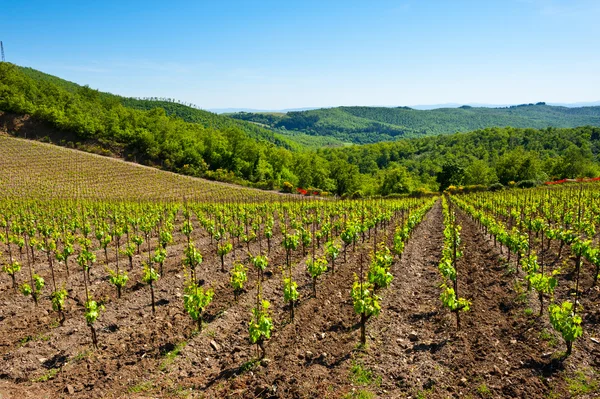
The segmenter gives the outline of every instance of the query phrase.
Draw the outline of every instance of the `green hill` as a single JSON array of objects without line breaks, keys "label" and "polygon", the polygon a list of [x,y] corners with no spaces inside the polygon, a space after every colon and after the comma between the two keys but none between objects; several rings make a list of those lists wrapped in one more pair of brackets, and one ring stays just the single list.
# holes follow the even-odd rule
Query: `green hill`
[{"label": "green hill", "polygon": [[[498,182],[505,185],[525,180],[540,181],[580,177],[596,177],[600,172],[600,127],[585,126],[576,128],[547,128],[543,129],[503,128],[488,128],[471,132],[406,139],[397,141],[319,150],[319,155],[330,161],[343,159],[355,167],[361,178],[363,192],[369,194],[377,193],[384,194],[423,187],[435,190],[448,183],[458,185],[489,185]],[[396,185],[395,191],[385,191],[385,180],[392,181]]]},{"label": "green hill", "polygon": [[[161,99],[157,98],[145,99],[118,96],[110,93],[96,91],[96,95],[105,101],[117,101],[126,107],[139,110],[148,111],[158,108],[163,109],[167,116],[174,116],[188,122],[200,124],[206,128],[225,129],[234,127],[242,130],[250,137],[271,142],[277,145],[290,149],[298,146],[296,142],[285,138],[269,129],[263,128],[255,124],[223,116],[207,111],[196,108],[190,105],[183,104],[173,99]],[[82,86],[28,67],[19,67],[17,68],[26,75],[37,81],[45,82],[56,86],[73,93],[78,93],[82,91]]]},{"label": "green hill", "polygon": [[145,100],[130,99],[95,90],[28,68],[23,68],[3,61],[0,65],[0,106],[5,132],[20,124],[10,120],[11,115],[18,119],[24,116],[32,116],[25,121],[34,127],[27,130],[30,138],[40,138],[60,144],[106,155],[114,156],[171,171],[189,175],[265,188],[277,187],[283,179],[292,181],[297,178],[291,170],[294,164],[291,149],[300,148],[298,144],[291,143],[271,131],[247,122],[239,121],[168,101],[157,102]]},{"label": "green hill", "polygon": [[321,109],[298,112],[290,112],[283,116],[268,114],[238,113],[229,115],[233,118],[260,123],[283,132],[301,132],[311,136],[334,138],[341,141],[359,144],[392,141],[402,138],[410,138],[464,132],[491,127],[513,127],[542,129],[548,127],[574,127],[586,125],[600,126],[600,106],[573,108],[546,105],[545,103],[538,103],[499,108],[490,108],[465,106],[458,108],[447,108],[428,110],[417,110],[406,107],[389,108],[385,107],[342,107]]}]

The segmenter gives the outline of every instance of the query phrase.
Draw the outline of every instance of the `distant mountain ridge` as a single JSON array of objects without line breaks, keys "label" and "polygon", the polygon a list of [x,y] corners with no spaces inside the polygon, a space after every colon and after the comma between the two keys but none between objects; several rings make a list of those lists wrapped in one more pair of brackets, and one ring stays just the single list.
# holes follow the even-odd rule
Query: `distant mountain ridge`
[{"label": "distant mountain ridge", "polygon": [[525,104],[494,108],[464,105],[457,108],[450,107],[425,110],[420,110],[409,107],[366,107],[362,106],[325,108],[284,114],[268,113],[250,113],[242,112],[229,115],[230,117],[260,124],[285,134],[292,132],[300,132],[311,136],[332,138],[344,142],[358,144],[392,141],[402,138],[420,137],[464,132],[493,127],[541,128],[554,127],[600,126],[600,106],[573,107],[555,106],[540,102],[535,104]]},{"label": "distant mountain ridge", "polygon": [[[374,105],[368,107],[378,107],[391,108],[406,107],[418,110],[429,110],[443,108],[458,108],[462,106],[480,107],[487,108],[500,108],[513,106],[519,104],[510,104],[468,103],[443,103],[439,104],[426,104],[402,105],[389,105],[391,106]],[[225,114],[242,112],[255,113],[283,113],[299,111],[305,111],[330,108],[335,108],[336,106],[330,107],[307,107],[280,109],[266,109],[244,108],[209,108],[208,111],[218,114]],[[567,103],[561,103],[547,102],[546,105],[557,106],[572,108],[594,106],[600,106],[600,100],[598,101]]]}]

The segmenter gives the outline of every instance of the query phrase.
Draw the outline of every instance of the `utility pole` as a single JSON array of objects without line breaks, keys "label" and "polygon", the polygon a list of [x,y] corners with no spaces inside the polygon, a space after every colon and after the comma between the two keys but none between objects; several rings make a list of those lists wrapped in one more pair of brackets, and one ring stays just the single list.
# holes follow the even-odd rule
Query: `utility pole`
[{"label": "utility pole", "polygon": [[5,55],[4,50],[3,43],[4,42],[0,41],[0,48],[1,58],[2,62],[5,62]]}]

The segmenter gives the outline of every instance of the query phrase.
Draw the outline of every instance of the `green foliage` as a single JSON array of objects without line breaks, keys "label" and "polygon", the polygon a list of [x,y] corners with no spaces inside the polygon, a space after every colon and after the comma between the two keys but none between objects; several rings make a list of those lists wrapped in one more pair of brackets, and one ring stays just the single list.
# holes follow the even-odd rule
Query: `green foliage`
[{"label": "green foliage", "polygon": [[339,256],[341,248],[333,241],[329,241],[325,243],[325,252],[329,258],[333,261],[335,261]]},{"label": "green foliage", "polygon": [[284,278],[283,280],[284,292],[284,302],[290,302],[297,301],[299,297],[299,292],[298,294],[297,288],[298,286],[296,282],[292,280],[291,276],[290,278]]},{"label": "green foliage", "polygon": [[205,289],[191,280],[185,287],[183,299],[184,301],[184,308],[191,318],[195,321],[199,320],[204,310],[212,301],[214,294],[214,290],[211,288]]},{"label": "green foliage", "polygon": [[469,311],[470,309],[471,302],[464,298],[456,298],[455,290],[451,287],[447,287],[445,284],[441,286],[442,292],[440,296],[443,306],[454,312],[457,311]]},{"label": "green foliage", "polygon": [[528,257],[523,259],[524,262],[522,262],[523,270],[527,273],[526,278],[530,284],[539,294],[546,295],[550,295],[551,299],[558,282],[557,278],[555,276],[560,273],[560,269],[555,269],[550,275],[539,273],[539,265],[537,265],[537,259],[534,254]]},{"label": "green foliage", "polygon": [[247,269],[243,264],[239,263],[235,263],[230,273],[230,283],[235,292],[238,292],[242,290],[244,285],[247,280]]},{"label": "green foliage", "polygon": [[293,251],[296,250],[299,244],[299,240],[300,240],[297,234],[289,234],[285,233],[282,242],[282,246],[287,250]]},{"label": "green foliage", "polygon": [[44,279],[40,276],[36,274],[33,274],[33,287],[28,283],[24,283],[19,287],[23,295],[27,296],[31,295],[35,299],[39,298],[39,296],[45,285]]},{"label": "green foliage", "polygon": [[341,232],[340,237],[345,244],[348,245],[356,241],[358,237],[358,233],[354,225],[349,225]]},{"label": "green foliage", "polygon": [[193,243],[190,243],[186,248],[184,252],[184,257],[183,262],[185,266],[193,270],[202,263],[203,259],[201,252],[197,249]]},{"label": "green foliage", "polygon": [[342,397],[345,399],[372,399],[376,397],[376,395],[372,392],[364,389],[360,389],[346,394]]},{"label": "green foliage", "polygon": [[383,243],[373,256],[368,274],[368,281],[374,285],[375,289],[378,289],[388,287],[393,279],[393,277],[390,271],[393,262],[393,258],[389,249]]},{"label": "green foliage", "polygon": [[82,250],[79,254],[76,259],[78,264],[85,270],[83,271],[87,271],[96,260],[96,255],[88,249],[88,244],[81,244],[83,245],[83,249]]},{"label": "green foliage", "polygon": [[136,248],[136,245],[133,243],[128,243],[122,251],[122,253],[130,258],[134,256]]},{"label": "green foliage", "polygon": [[590,107],[575,109],[535,104],[502,108],[479,108],[475,107],[445,108],[429,110],[417,110],[406,107],[340,107],[288,113],[284,115],[270,115],[250,113],[241,113],[230,115],[234,118],[259,123],[276,129],[284,134],[288,131],[297,131],[319,137],[333,137],[342,141],[361,144],[395,140],[399,138],[416,137],[426,135],[443,135],[497,126],[511,126],[523,128],[544,128],[548,126],[571,127],[586,125],[597,125],[600,114],[600,107]]},{"label": "green foliage", "polygon": [[385,196],[391,194],[406,194],[412,192],[415,188],[415,184],[411,175],[405,166],[391,166],[382,173],[382,179],[378,194]]},{"label": "green foliage", "polygon": [[53,310],[58,312],[63,310],[64,308],[64,303],[66,298],[68,294],[66,290],[67,289],[62,288],[52,292],[52,293],[50,297],[51,298],[52,306]]},{"label": "green foliage", "polygon": [[354,384],[363,385],[369,385],[373,383],[380,385],[381,381],[381,377],[376,375],[371,369],[367,368],[362,364],[357,361],[352,364],[350,371],[351,373],[351,380]]},{"label": "green foliage", "polygon": [[232,251],[233,247],[232,243],[228,242],[221,244],[218,245],[217,252],[218,256],[223,257],[225,256]]},{"label": "green foliage", "polygon": [[159,279],[160,277],[159,273],[150,265],[144,262],[143,267],[143,272],[142,281],[147,284],[150,284]]},{"label": "green foliage", "polygon": [[582,321],[581,317],[574,312],[574,306],[572,302],[566,301],[561,304],[562,305],[551,304],[549,308],[550,317],[550,321],[555,330],[560,332],[568,347],[569,353],[570,351],[571,343],[575,341],[578,338],[582,336],[583,332],[581,325]]},{"label": "green foliage", "polygon": [[13,263],[7,263],[2,266],[2,271],[6,273],[11,276],[13,276],[21,270],[21,266],[19,262],[15,261],[11,262]]},{"label": "green foliage", "polygon": [[164,248],[160,247],[158,247],[155,251],[155,252],[152,258],[152,261],[157,264],[162,265],[164,262],[167,256],[167,252]]},{"label": "green foliage", "polygon": [[110,269],[108,270],[109,274],[109,282],[119,289],[125,286],[129,278],[127,272],[122,270],[117,271]]},{"label": "green foliage", "polygon": [[600,381],[598,378],[600,374],[593,369],[588,372],[592,375],[588,377],[584,371],[580,370],[575,371],[573,377],[566,377],[565,380],[567,383],[569,392],[573,397],[581,395],[587,395],[600,392]]},{"label": "green foliage", "polygon": [[282,136],[253,124],[214,114],[170,101],[141,100],[121,97],[83,87],[27,68],[21,68],[9,63],[1,63],[0,68],[0,110],[20,114],[29,114],[59,130],[71,134],[71,140],[81,143],[80,148],[100,148],[100,153],[123,155],[131,160],[185,174],[238,183],[277,181],[283,176],[284,168],[292,166],[290,148],[299,146],[290,142]]},{"label": "green foliage", "polygon": [[268,311],[270,305],[268,301],[263,300],[260,305],[252,309],[252,317],[249,323],[249,337],[252,344],[261,342],[266,339],[270,338],[273,327],[273,323]]},{"label": "green foliage", "polygon": [[86,301],[85,306],[85,318],[88,325],[93,325],[99,316],[100,312],[104,310],[104,306],[103,305],[99,305],[96,301],[89,299],[91,300]]},{"label": "green foliage", "polygon": [[294,188],[292,184],[289,182],[285,181],[282,186],[282,191],[288,193],[292,193]]},{"label": "green foliage", "polygon": [[[280,187],[289,192],[295,186],[319,188],[340,195],[363,196],[377,194],[408,193],[420,189],[437,190],[450,184],[489,185],[496,183],[521,182],[520,186],[539,180],[599,175],[600,131],[595,127],[565,128],[571,126],[600,125],[600,107],[568,108],[540,104],[506,108],[466,108],[419,111],[407,108],[363,107],[342,107],[276,115],[236,114],[232,118],[202,111],[170,99],[131,99],[100,92],[27,68],[3,62],[0,66],[0,110],[17,114],[29,114],[57,129],[55,141],[108,155],[116,155],[145,164],[184,174],[269,189]],[[361,146],[344,146],[343,143],[377,143]],[[303,151],[302,141],[315,151]],[[482,129],[471,133],[446,134]],[[102,245],[110,242],[107,236]]]},{"label": "green foliage", "polygon": [[382,183],[388,171],[401,167],[406,168],[415,187],[423,187],[436,191],[451,184],[483,185],[487,187],[498,182],[506,186],[510,181],[543,180],[597,176],[600,171],[597,160],[600,153],[600,128],[590,126],[574,128],[544,128],[540,130],[492,127],[471,132],[411,139],[340,148],[321,148],[317,153],[330,161],[341,158],[358,167],[364,185],[371,184],[367,178],[373,176]]},{"label": "green foliage", "polygon": [[490,390],[485,383],[482,383],[482,384],[478,386],[477,391],[482,397],[488,397],[492,394]]},{"label": "green foliage", "polygon": [[368,282],[361,283],[355,274],[355,280],[351,291],[351,295],[353,302],[353,307],[356,314],[360,315],[364,314],[368,317],[374,316],[378,316],[381,310],[380,303],[379,304],[380,298],[374,294],[374,288],[372,284]]},{"label": "green foliage", "polygon": [[322,274],[327,271],[327,267],[328,263],[325,257],[321,257],[314,260],[310,259],[309,258],[306,262],[308,274],[313,278],[318,278]]},{"label": "green foliage", "polygon": [[441,171],[437,174],[436,178],[438,182],[440,187],[440,192],[446,189],[452,185],[457,186],[462,184],[464,180],[464,167],[458,162],[454,159],[451,159],[444,162],[442,166]]},{"label": "green foliage", "polygon": [[55,378],[60,370],[61,369],[55,368],[51,368],[47,373],[33,380],[33,382],[46,382]]},{"label": "green foliage", "polygon": [[142,245],[144,241],[142,237],[137,235],[136,235],[132,237],[132,242],[138,246]]},{"label": "green foliage", "polygon": [[258,255],[258,256],[253,257],[252,256],[251,261],[254,267],[262,272],[264,272],[266,269],[268,265],[268,259],[267,257],[262,255]]},{"label": "green foliage", "polygon": [[170,231],[165,230],[161,230],[160,233],[159,240],[160,244],[163,249],[169,244],[172,243],[173,239],[172,234]]}]

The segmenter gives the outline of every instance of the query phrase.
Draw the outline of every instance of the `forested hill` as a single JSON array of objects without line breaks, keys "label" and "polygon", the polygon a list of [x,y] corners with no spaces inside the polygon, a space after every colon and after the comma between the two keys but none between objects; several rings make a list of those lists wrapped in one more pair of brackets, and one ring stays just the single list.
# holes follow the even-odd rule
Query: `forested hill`
[{"label": "forested hill", "polygon": [[[109,102],[120,102],[124,107],[145,111],[149,111],[158,108],[163,109],[167,116],[173,116],[188,122],[199,124],[206,128],[223,129],[236,127],[242,130],[250,137],[267,141],[288,148],[297,147],[296,143],[281,136],[268,129],[261,127],[256,124],[223,116],[204,110],[196,108],[189,104],[184,104],[173,99],[161,99],[157,98],[143,99],[119,96],[114,94],[92,90],[97,97]],[[85,89],[80,85],[28,67],[16,66],[22,73],[36,81],[45,82],[73,93],[80,93]]]},{"label": "forested hill", "polygon": [[17,127],[22,126],[24,121],[35,125],[30,129],[26,129],[29,138],[39,138],[91,152],[119,157],[167,170],[194,176],[267,188],[278,186],[281,180],[297,180],[294,171],[293,153],[288,147],[296,147],[278,138],[277,134],[249,123],[235,120],[189,107],[188,119],[193,118],[196,123],[187,122],[182,118],[167,115],[175,108],[180,110],[185,106],[176,104],[172,107],[150,107],[153,103],[125,98],[91,89],[29,68],[23,68],[7,62],[0,62],[0,129],[13,134],[19,134]]},{"label": "forested hill", "polygon": [[281,131],[297,131],[308,135],[329,137],[350,143],[362,144],[396,140],[400,138],[407,138],[429,136],[471,131],[491,127],[510,127],[531,128],[593,126],[600,126],[600,106],[573,108],[547,105],[543,103],[520,105],[502,108],[490,108],[465,106],[458,108],[445,108],[429,110],[417,110],[406,107],[389,108],[385,107],[338,107],[288,113],[284,115],[242,112],[229,115],[230,117],[262,124]]}]

